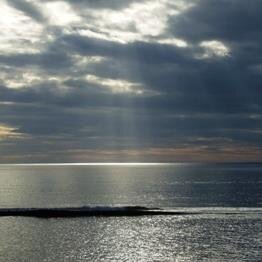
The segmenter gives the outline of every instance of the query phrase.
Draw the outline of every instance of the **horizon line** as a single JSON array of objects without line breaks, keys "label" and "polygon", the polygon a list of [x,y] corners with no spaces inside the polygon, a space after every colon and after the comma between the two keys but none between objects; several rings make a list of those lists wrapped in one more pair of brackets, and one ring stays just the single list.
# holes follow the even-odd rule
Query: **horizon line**
[{"label": "horizon line", "polygon": [[14,165],[15,166],[40,166],[44,165],[49,166],[68,166],[72,165],[79,166],[108,166],[116,165],[117,166],[134,165],[138,165],[142,166],[149,165],[173,165],[194,164],[262,164],[262,162],[256,161],[250,161],[242,162],[234,161],[228,162],[226,161],[222,162],[216,161],[218,162],[214,162],[206,161],[208,162],[192,161],[184,161],[182,162],[68,162],[62,163],[64,162],[52,163],[0,163],[0,166]]},{"label": "horizon line", "polygon": [[0,165],[88,165],[92,166],[99,165],[166,165],[181,164],[188,163],[186,162],[76,162],[78,163],[72,162],[73,163],[66,162],[64,163],[0,163]]}]

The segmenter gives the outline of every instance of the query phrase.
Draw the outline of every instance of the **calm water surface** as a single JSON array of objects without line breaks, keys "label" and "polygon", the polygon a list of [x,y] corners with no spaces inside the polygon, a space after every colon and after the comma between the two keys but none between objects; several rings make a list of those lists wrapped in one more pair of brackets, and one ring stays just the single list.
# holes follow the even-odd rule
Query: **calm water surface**
[{"label": "calm water surface", "polygon": [[20,166],[4,165],[0,166],[0,208],[13,207],[59,207],[91,205],[107,206],[118,205],[138,205],[150,207],[173,208],[183,207],[188,208],[206,207],[208,209],[224,207],[236,207],[255,208],[261,211],[257,213],[247,212],[238,215],[214,214],[179,216],[112,217],[108,218],[102,217],[46,219],[15,217],[0,217],[0,261],[227,261],[261,261],[262,238],[261,234],[262,191],[262,165],[257,164],[197,165],[151,165],[139,166],[134,165],[118,166]]}]

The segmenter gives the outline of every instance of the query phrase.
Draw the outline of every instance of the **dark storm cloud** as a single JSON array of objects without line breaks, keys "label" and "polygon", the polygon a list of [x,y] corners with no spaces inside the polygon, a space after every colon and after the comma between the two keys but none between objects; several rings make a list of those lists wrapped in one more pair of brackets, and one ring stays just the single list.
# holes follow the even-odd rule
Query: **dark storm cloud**
[{"label": "dark storm cloud", "polygon": [[70,50],[73,50],[83,55],[99,55],[109,57],[114,57],[119,59],[130,60],[134,60],[138,63],[152,64],[161,63],[167,63],[171,62],[178,63],[182,60],[186,62],[189,58],[192,64],[194,61],[190,55],[192,54],[189,49],[186,51],[180,48],[168,45],[151,43],[143,42],[139,41],[127,44],[123,44],[112,41],[97,39],[96,38],[84,37],[76,34],[74,35],[67,35],[58,40],[59,41],[58,45],[62,44],[61,45]]},{"label": "dark storm cloud", "polygon": [[[166,96],[162,104],[158,101],[162,99],[148,98],[139,99],[124,98],[123,95],[95,94],[92,95],[88,90],[71,90],[64,93],[59,93],[59,88],[44,86],[42,87],[27,89],[19,92],[12,90],[1,88],[1,100],[11,102],[15,102],[17,105],[6,106],[6,110],[1,109],[2,121],[13,125],[19,125],[22,132],[36,136],[43,135],[61,134],[76,135],[77,131],[87,126],[93,130],[93,136],[108,137],[108,129],[103,127],[106,121],[110,122],[115,121],[117,124],[112,135],[127,136],[132,134],[125,130],[124,125],[129,124],[131,118],[136,127],[137,125],[141,133],[139,135],[143,142],[149,141],[154,144],[162,143],[166,140],[168,141],[164,143],[170,144],[173,139],[177,143],[186,142],[187,138],[208,137],[206,138],[219,137],[227,137],[228,139],[237,140],[250,141],[258,143],[255,137],[258,138],[262,135],[259,131],[262,127],[261,117],[252,119],[247,113],[229,115],[225,115],[225,112],[218,114],[210,109],[204,104],[196,109],[194,104],[191,105],[179,103],[179,99],[172,98],[168,100]],[[87,136],[86,131],[82,136]],[[124,117],[126,121],[120,120]],[[155,141],[155,137],[159,138]]]},{"label": "dark storm cloud", "polygon": [[[220,150],[229,146],[262,147],[262,110],[261,87],[262,74],[260,68],[262,63],[261,34],[260,26],[262,22],[260,14],[261,1],[223,0],[219,1],[207,0],[199,0],[189,9],[175,16],[169,16],[165,38],[179,37],[186,40],[189,46],[182,48],[174,45],[157,42],[155,37],[123,43],[110,39],[109,34],[105,35],[105,39],[84,36],[80,34],[81,24],[63,29],[49,25],[47,31],[52,34],[52,40],[46,42],[40,52],[30,53],[0,53],[1,69],[7,73],[1,81],[0,92],[0,122],[17,128],[17,132],[26,135],[26,141],[9,141],[0,150],[12,154],[20,152],[36,151],[44,155],[43,159],[48,159],[47,155],[51,151],[58,151],[94,149],[116,150],[154,148],[183,148],[202,147]],[[136,1],[68,1],[75,8],[88,8],[96,11],[107,8],[117,11]],[[138,84],[145,91],[139,95],[127,92],[114,93],[112,89],[101,82],[116,80]],[[32,73],[37,69],[41,78],[37,83],[25,81],[23,88],[11,88],[12,81],[17,81],[13,76],[22,71],[32,69]],[[12,1],[11,4],[37,21],[45,23],[44,19],[31,2],[19,1]],[[208,50],[201,42],[215,40],[228,48],[229,54],[216,53],[215,49]],[[96,56],[102,57],[101,61],[82,64],[82,59]],[[97,81],[92,81],[85,76],[91,75],[97,77]],[[93,32],[100,34],[102,30],[98,28]]]},{"label": "dark storm cloud", "polygon": [[15,54],[7,55],[0,55],[0,64],[5,65],[16,67],[21,67],[34,66],[42,68],[47,70],[49,69],[53,69],[62,70],[71,66],[72,64],[70,60],[70,58],[67,53],[66,53],[61,50],[49,50],[42,53]]},{"label": "dark storm cloud", "polygon": [[[219,39],[227,41],[231,41],[250,42],[251,45],[253,40],[257,41],[257,40],[261,39],[262,34],[260,29],[262,25],[262,18],[259,11],[262,9],[262,2],[259,0],[246,1],[242,0],[222,0],[218,1],[214,0],[197,0],[196,5],[180,15],[170,18],[169,30],[175,34],[175,35],[191,41],[197,41]],[[253,42],[254,45],[259,43]]]},{"label": "dark storm cloud", "polygon": [[[126,78],[131,81],[141,81],[149,88],[157,92],[162,93],[162,95],[146,99],[137,99],[137,104],[146,103],[148,107],[164,108],[181,112],[202,111],[236,112],[243,111],[261,111],[262,102],[260,98],[260,75],[255,75],[240,64],[233,58],[221,59],[216,59],[205,61],[192,58],[193,50],[181,49],[166,45],[142,43],[123,44],[102,40],[88,38],[74,35],[63,37],[51,46],[54,50],[41,54],[0,56],[0,63],[16,66],[37,66],[47,70],[61,71],[68,70],[74,66],[68,54],[76,52],[82,55],[97,55],[104,56],[110,59],[93,67],[91,65],[87,70],[103,77],[116,78]],[[87,88],[91,85],[81,80],[68,80],[65,84],[71,86],[82,85],[82,89],[73,89],[71,94],[63,97],[70,105],[77,104],[88,104],[89,99],[85,97],[97,97],[98,102],[103,100],[99,94],[92,94],[92,90],[97,93],[101,89],[93,88]],[[48,101],[56,100],[55,95],[47,87],[43,84],[42,91],[47,93]],[[122,71],[123,68],[128,68],[128,74]],[[97,99],[90,99],[94,105]],[[123,103],[120,99],[115,99],[116,105],[118,100]],[[24,96],[29,98],[32,96],[27,94]],[[42,89],[35,87],[38,92]],[[18,90],[18,96],[22,96]],[[194,96],[197,90],[198,96]],[[110,101],[110,99],[104,99],[104,101]]]},{"label": "dark storm cloud", "polygon": [[[94,66],[93,72],[104,77],[125,77],[131,80],[135,79],[143,82],[147,87],[155,91],[168,95],[150,98],[150,101],[146,101],[147,105],[154,104],[154,106],[162,108],[175,109],[179,111],[217,111],[223,112],[256,111],[261,112],[260,85],[261,75],[255,75],[248,69],[246,64],[239,63],[235,57],[215,59],[199,60],[192,57],[193,50],[183,50],[169,46],[143,43],[144,44],[132,44],[129,46],[118,44],[111,46],[111,44],[106,45],[106,41],[96,40],[97,45],[82,38],[83,42],[79,41],[77,46],[72,48],[82,54],[93,54],[113,57],[105,62]],[[127,74],[123,68],[129,69]],[[115,57],[119,59],[114,63]]]}]

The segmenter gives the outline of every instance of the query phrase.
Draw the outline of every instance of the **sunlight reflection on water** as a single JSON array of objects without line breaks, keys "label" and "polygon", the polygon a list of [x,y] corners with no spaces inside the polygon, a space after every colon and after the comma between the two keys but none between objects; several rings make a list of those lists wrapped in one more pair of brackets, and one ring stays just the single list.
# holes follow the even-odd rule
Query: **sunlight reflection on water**
[{"label": "sunlight reflection on water", "polygon": [[[96,217],[57,219],[44,219],[13,217],[0,217],[0,262],[67,261],[187,261],[261,261],[261,234],[262,222],[260,214],[244,213],[240,215],[210,214],[179,216],[110,217],[106,218]],[[0,170],[0,208],[10,207],[67,207],[89,205],[109,206],[120,205],[137,205],[149,207],[174,208],[200,208],[233,207],[261,207],[261,183],[262,165],[211,165],[207,166],[193,165],[95,166],[15,166],[1,165]]]},{"label": "sunlight reflection on water", "polygon": [[233,261],[249,261],[253,259],[259,261],[261,257],[259,252],[261,243],[259,234],[261,227],[261,221],[258,216],[221,216],[203,215],[199,216],[173,217],[169,216],[149,217],[92,218],[58,219],[10,218],[0,218],[0,227],[1,231],[0,242],[0,252],[6,261],[194,261],[213,260],[222,261],[226,259]]}]

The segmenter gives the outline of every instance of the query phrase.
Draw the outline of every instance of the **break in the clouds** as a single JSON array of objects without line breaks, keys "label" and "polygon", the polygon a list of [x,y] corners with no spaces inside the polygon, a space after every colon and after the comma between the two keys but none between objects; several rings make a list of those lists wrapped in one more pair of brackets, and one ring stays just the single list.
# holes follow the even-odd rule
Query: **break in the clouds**
[{"label": "break in the clouds", "polygon": [[243,0],[146,0],[142,1],[130,0],[65,0],[61,1],[41,0],[1,0],[0,5],[0,163],[23,162],[76,162],[101,161],[260,161],[262,154],[262,46],[262,19],[260,13],[262,2],[258,0],[247,1]]}]

